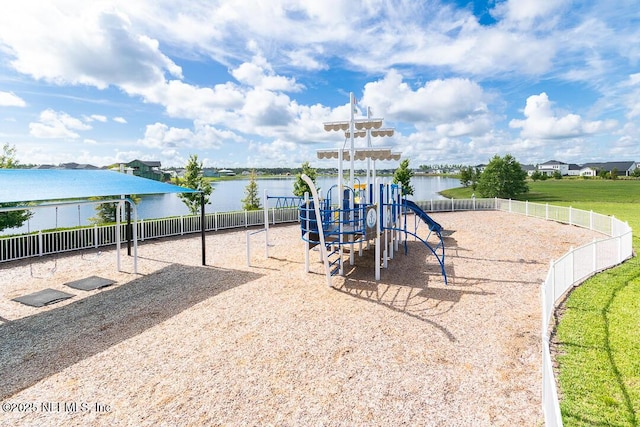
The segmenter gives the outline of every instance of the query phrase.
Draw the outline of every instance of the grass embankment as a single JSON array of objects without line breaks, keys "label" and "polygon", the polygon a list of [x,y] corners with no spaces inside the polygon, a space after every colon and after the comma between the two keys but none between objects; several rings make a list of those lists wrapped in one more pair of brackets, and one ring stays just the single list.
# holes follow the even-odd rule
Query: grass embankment
[{"label": "grass embankment", "polygon": [[[568,298],[554,338],[558,348],[555,358],[557,363],[560,401],[565,426],[640,426],[640,260],[636,257],[617,267],[596,275],[575,289]],[[530,192],[521,196],[520,200],[568,206],[614,216],[629,223],[634,231],[633,247],[637,254],[640,249],[640,181],[624,180],[613,181],[605,180],[562,179],[530,183]],[[443,193],[447,197],[470,197],[473,190],[460,188]]]}]

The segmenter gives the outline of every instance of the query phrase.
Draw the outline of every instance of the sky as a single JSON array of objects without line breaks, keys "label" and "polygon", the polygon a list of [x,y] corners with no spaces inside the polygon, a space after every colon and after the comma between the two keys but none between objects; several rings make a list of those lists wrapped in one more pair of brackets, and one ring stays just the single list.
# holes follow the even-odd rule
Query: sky
[{"label": "sky", "polygon": [[[399,151],[415,169],[421,165],[487,163],[493,156],[510,154],[524,165],[554,160],[579,164],[602,161],[640,161],[640,8],[635,0],[558,0],[452,1],[430,0],[107,0],[19,0],[0,3],[0,144],[14,145],[19,162],[35,164],[86,163],[101,166],[138,159],[160,161],[164,167],[182,167],[193,153],[209,168],[298,167],[307,160],[313,167],[337,167],[335,160],[317,160],[316,151],[350,145],[341,132],[325,132],[323,122],[349,120],[349,93],[357,98],[356,117],[366,116],[368,109],[396,132],[392,137],[373,138],[372,145]],[[355,147],[364,146],[366,140],[358,138]],[[391,160],[381,167],[396,167]]]}]

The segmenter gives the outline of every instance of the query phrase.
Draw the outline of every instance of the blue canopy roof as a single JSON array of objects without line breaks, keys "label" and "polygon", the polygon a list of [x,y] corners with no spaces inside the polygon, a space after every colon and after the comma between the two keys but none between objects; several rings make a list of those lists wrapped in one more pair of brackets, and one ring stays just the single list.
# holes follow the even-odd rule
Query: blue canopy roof
[{"label": "blue canopy roof", "polygon": [[191,193],[199,191],[187,188],[108,170],[70,170],[44,169],[0,169],[0,203],[8,203],[31,202],[76,199],[87,199],[91,197],[153,194],[176,193]]}]

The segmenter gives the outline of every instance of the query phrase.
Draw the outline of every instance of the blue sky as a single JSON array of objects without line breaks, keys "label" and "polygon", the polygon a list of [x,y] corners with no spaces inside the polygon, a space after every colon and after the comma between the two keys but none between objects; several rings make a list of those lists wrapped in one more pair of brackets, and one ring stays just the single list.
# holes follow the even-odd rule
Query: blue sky
[{"label": "blue sky", "polygon": [[397,132],[393,137],[375,138],[373,144],[402,152],[414,168],[422,164],[483,164],[495,155],[511,154],[523,163],[539,163],[552,159],[569,162],[640,160],[640,10],[635,0],[606,1],[532,0],[457,2],[430,0],[268,0],[142,0],[130,1],[23,0],[0,5],[0,143],[14,145],[21,163],[54,164],[72,162],[104,165],[136,159],[161,161],[164,166],[183,166],[190,154],[197,154],[207,167],[295,167],[308,160],[315,167],[334,167],[331,161],[316,159],[316,150],[339,147],[346,141],[338,132],[324,132],[322,122],[348,120],[349,91],[357,96],[359,113],[365,114],[367,106]]}]

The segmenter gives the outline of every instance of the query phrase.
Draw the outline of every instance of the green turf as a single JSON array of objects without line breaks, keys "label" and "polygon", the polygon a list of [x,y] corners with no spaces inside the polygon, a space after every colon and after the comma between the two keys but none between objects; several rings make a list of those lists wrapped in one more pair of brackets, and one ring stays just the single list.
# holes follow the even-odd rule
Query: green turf
[{"label": "green turf", "polygon": [[[555,359],[557,366],[561,412],[565,426],[640,426],[640,259],[633,258],[622,265],[599,274],[579,286],[568,297],[553,340],[557,343]],[[640,248],[640,180],[603,180],[563,179],[530,182],[530,192],[521,196],[520,200],[568,206],[614,216],[628,223],[634,230],[633,246],[636,253]],[[443,193],[446,197],[467,198],[474,192],[469,188],[458,188]]]}]

